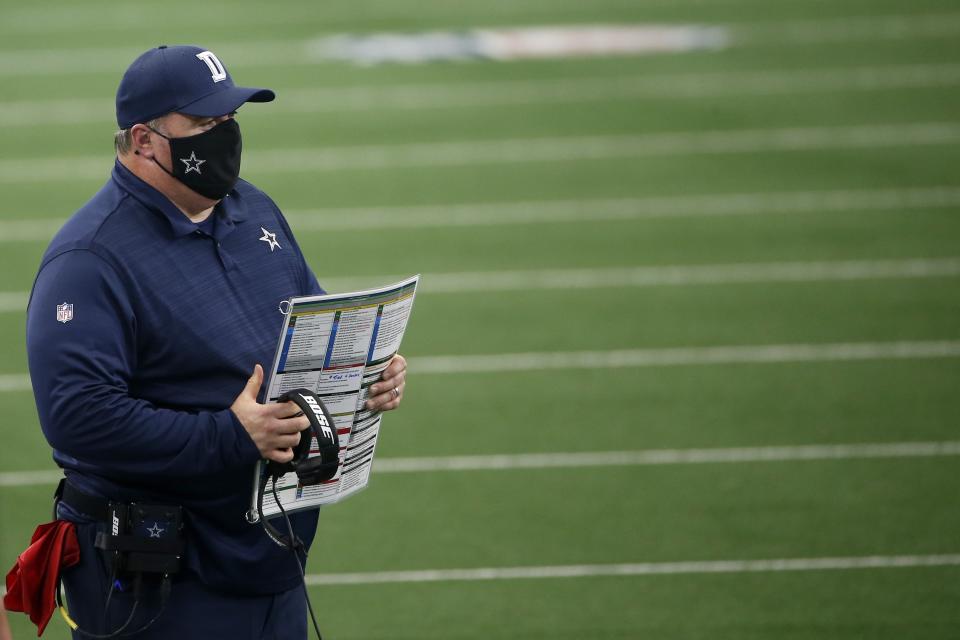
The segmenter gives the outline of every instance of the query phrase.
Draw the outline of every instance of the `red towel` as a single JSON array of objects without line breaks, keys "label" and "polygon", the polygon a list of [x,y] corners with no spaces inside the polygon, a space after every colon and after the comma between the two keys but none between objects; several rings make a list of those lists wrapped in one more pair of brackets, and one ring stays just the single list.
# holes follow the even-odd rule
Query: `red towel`
[{"label": "red towel", "polygon": [[38,637],[42,634],[55,609],[55,597],[61,570],[77,564],[81,558],[74,523],[58,520],[39,525],[32,536],[30,545],[18,558],[16,563],[6,576],[7,593],[2,601],[7,610],[27,613],[33,623],[38,626]]}]

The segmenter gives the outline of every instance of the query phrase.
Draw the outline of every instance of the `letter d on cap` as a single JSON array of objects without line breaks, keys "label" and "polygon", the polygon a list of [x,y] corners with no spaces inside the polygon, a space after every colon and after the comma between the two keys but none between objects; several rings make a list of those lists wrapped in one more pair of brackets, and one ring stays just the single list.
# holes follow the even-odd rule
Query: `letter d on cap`
[{"label": "letter d on cap", "polygon": [[210,70],[213,82],[216,83],[226,79],[227,74],[222,64],[214,53],[210,51],[204,51],[196,55],[196,57],[204,62]]}]

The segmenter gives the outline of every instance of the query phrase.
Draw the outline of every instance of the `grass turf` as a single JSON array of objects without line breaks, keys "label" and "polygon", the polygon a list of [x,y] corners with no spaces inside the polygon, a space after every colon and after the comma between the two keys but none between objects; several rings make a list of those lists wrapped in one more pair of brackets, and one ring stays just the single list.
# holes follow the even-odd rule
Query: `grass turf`
[{"label": "grass turf", "polygon": [[[0,166],[102,155],[103,178],[2,183],[0,222],[66,217],[98,189],[110,166],[111,98],[122,69],[136,53],[159,42],[200,42],[219,52],[239,83],[274,87],[283,101],[284,90],[515,82],[646,78],[699,73],[788,72],[907,64],[960,65],[955,8],[945,0],[809,2],[548,2],[540,0],[480,4],[365,2],[175,3],[164,13],[98,3],[28,6],[0,3],[0,73],[5,79],[0,111]],[[338,552],[311,560],[309,572],[957,552],[952,501],[958,460],[941,458],[379,475],[365,494],[323,512],[321,534]],[[270,105],[253,105],[242,113],[250,178],[289,211],[321,208],[404,206],[824,190],[956,186],[957,144],[905,145],[855,150],[705,154],[282,174],[257,171],[256,154],[278,149],[534,138],[922,122],[954,122],[957,83],[938,86],[681,97],[663,96],[488,106],[353,109],[324,105],[316,112],[271,114]],[[958,439],[958,360],[944,359],[417,376],[413,370],[404,410],[388,418],[379,454],[383,457],[786,445]],[[958,625],[956,567],[788,573],[586,578],[311,588],[326,634],[339,638],[838,638],[952,638]],[[443,294],[423,292],[403,350],[410,356],[806,342],[957,339],[957,278]],[[538,224],[299,232],[298,237],[323,283],[325,278],[403,273],[956,257],[957,206],[899,208]],[[257,64],[257,51],[291,51],[310,38],[332,32],[642,21],[738,24],[739,42],[728,50],[661,56],[362,67],[314,63],[296,54],[274,65]],[[28,392],[2,392],[0,472],[52,469]],[[37,522],[47,520],[50,486],[0,487],[0,561],[11,563]],[[3,123],[21,101],[98,99],[106,111],[77,124]],[[901,15],[901,37],[870,28],[828,41],[792,43],[781,37],[787,21],[873,20]],[[0,292],[28,292],[45,242],[4,241]],[[22,313],[0,313],[1,373],[25,373]],[[23,73],[15,63],[47,50],[93,54],[91,68]],[[32,627],[16,613],[11,620],[16,637],[29,637]],[[146,18],[154,26],[148,43],[130,25]],[[57,619],[44,637],[67,637]]]}]

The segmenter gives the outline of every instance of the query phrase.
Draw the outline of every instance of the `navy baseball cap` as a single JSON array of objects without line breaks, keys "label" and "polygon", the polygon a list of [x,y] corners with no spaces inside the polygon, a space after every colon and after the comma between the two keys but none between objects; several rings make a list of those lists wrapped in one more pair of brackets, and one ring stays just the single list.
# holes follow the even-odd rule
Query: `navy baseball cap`
[{"label": "navy baseball cap", "polygon": [[116,93],[116,114],[119,127],[125,129],[172,112],[204,117],[216,117],[236,111],[245,102],[270,102],[276,97],[270,89],[237,87],[217,56],[210,51],[196,46],[169,46],[163,45],[147,51],[138,57],[125,72]]}]

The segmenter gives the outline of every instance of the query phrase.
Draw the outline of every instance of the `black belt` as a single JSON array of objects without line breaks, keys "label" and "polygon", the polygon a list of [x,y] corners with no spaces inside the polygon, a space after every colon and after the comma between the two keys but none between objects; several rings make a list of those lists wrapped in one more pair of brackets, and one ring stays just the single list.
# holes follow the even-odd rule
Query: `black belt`
[{"label": "black belt", "polygon": [[99,521],[107,521],[109,517],[109,500],[84,493],[77,489],[65,479],[61,479],[55,494],[56,499],[65,503],[74,510],[81,514]]}]

